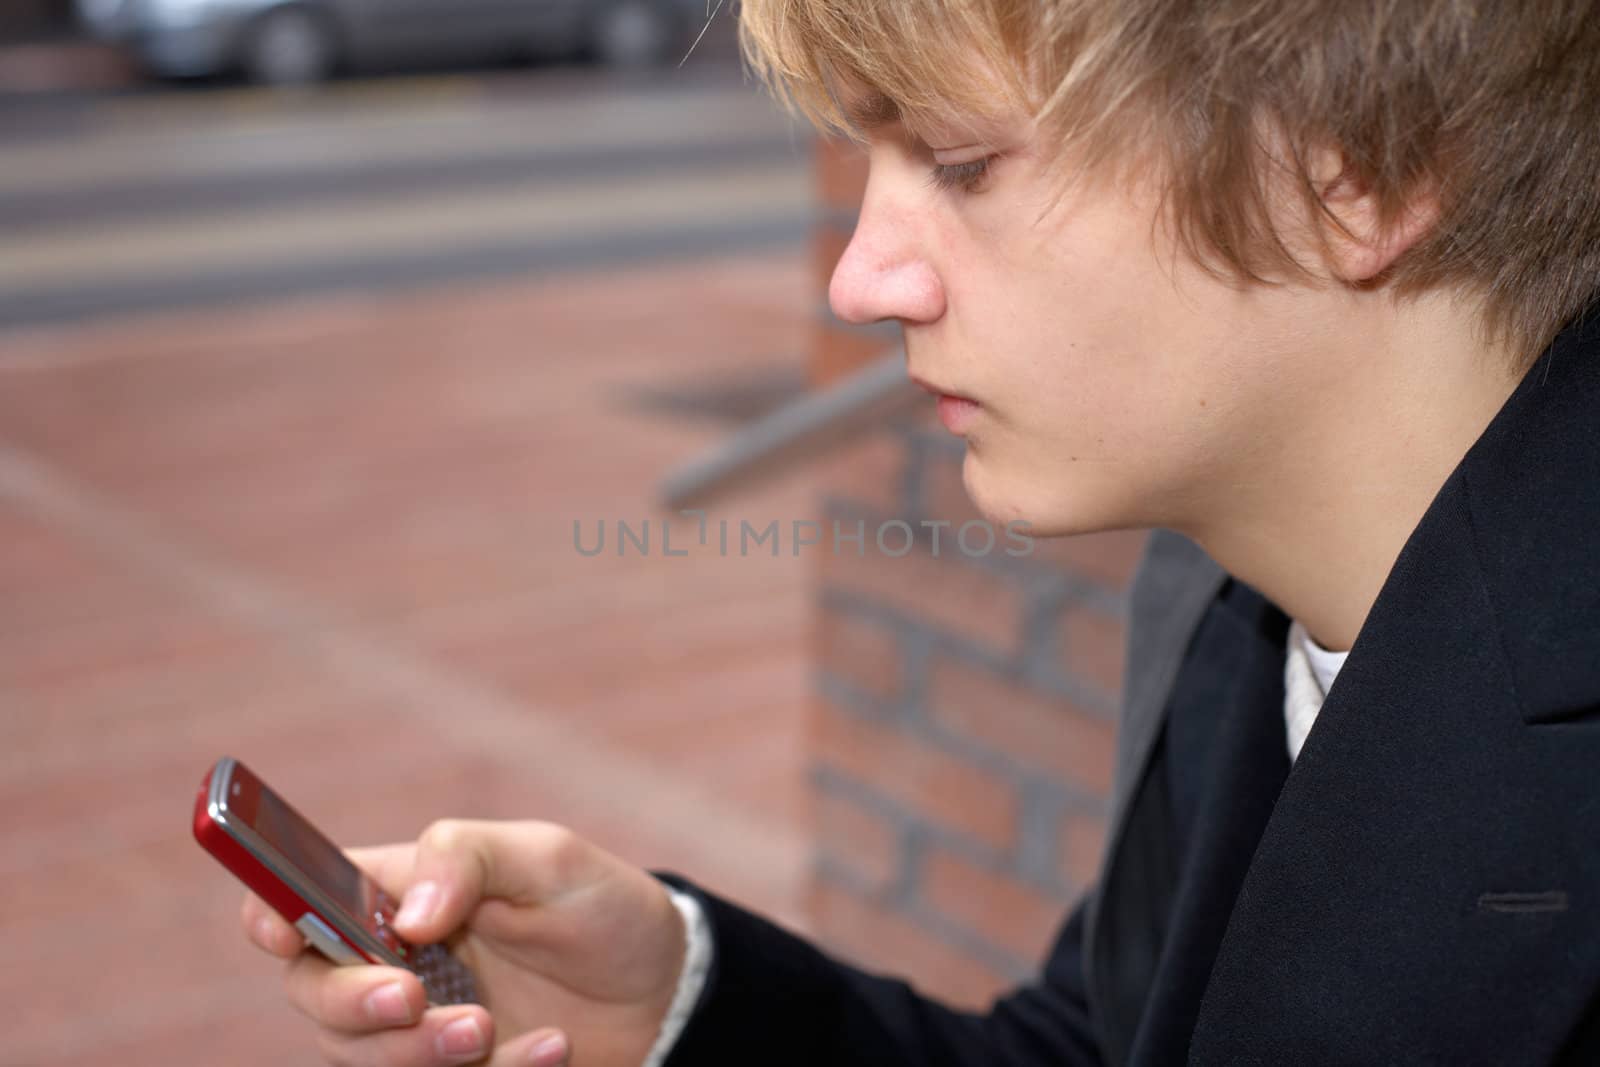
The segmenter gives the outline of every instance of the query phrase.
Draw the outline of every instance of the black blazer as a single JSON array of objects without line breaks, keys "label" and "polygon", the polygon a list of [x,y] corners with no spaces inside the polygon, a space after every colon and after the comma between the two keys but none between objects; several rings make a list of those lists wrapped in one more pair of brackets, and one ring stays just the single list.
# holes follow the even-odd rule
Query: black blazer
[{"label": "black blazer", "polygon": [[669,1067],[713,1064],[974,1067],[1179,1064],[1600,1064],[1600,316],[1567,328],[1540,358],[1443,486],[1400,553],[1291,771],[1284,748],[1282,675],[1287,618],[1178,535],[1157,530],[1131,592],[1129,656],[1109,843],[1099,883],[1066,919],[1039,979],[997,1000],[987,1014],[956,1011],[922,997],[904,982],[859,971],[667,871],[657,876],[697,895],[709,914],[716,946],[712,973]]}]

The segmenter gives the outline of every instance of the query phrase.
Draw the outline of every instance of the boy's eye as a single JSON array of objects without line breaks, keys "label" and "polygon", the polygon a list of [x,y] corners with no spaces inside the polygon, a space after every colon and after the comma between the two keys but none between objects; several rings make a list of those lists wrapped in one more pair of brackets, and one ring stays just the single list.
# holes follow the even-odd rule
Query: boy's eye
[{"label": "boy's eye", "polygon": [[975,160],[958,164],[931,164],[929,183],[943,190],[958,189],[963,192],[974,192],[987,174],[993,155]]}]

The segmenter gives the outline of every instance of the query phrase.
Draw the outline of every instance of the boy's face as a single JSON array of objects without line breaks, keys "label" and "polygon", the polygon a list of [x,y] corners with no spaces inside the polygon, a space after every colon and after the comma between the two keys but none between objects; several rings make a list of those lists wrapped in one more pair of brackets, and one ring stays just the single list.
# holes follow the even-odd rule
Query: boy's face
[{"label": "boy's face", "polygon": [[[967,439],[964,484],[978,507],[993,521],[1027,520],[1039,536],[1153,524],[1193,529],[1238,496],[1290,441],[1296,415],[1339,365],[1317,357],[1346,297],[1338,288],[1232,287],[1177,253],[1157,218],[1157,191],[1150,185],[1075,189],[1041,217],[1053,185],[1030,143],[1029,122],[1019,115],[1004,117],[981,135],[941,130],[918,142],[894,123],[871,134],[870,176],[857,228],[833,275],[829,296],[836,315],[855,323],[895,318],[903,324],[909,374],[936,390],[977,401],[956,428]],[[972,191],[931,185],[933,166],[960,164],[995,156]]]}]

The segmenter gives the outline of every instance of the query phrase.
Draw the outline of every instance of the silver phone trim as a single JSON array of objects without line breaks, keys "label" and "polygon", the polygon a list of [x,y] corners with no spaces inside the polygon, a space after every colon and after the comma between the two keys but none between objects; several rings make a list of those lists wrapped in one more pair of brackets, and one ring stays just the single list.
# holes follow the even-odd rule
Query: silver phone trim
[{"label": "silver phone trim", "polygon": [[230,820],[227,804],[228,787],[238,763],[231,757],[224,757],[217,765],[212,775],[207,808],[210,818],[261,863],[291,887],[321,916],[365,952],[391,966],[409,969],[407,963],[363,927],[352,928],[345,920],[345,909],[335,901],[264,839],[244,819]]}]

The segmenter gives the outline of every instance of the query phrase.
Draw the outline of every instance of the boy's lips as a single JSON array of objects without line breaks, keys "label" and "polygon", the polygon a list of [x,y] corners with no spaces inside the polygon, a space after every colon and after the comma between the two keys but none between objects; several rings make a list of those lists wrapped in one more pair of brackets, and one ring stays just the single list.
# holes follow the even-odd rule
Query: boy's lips
[{"label": "boy's lips", "polygon": [[956,393],[911,373],[910,379],[918,385],[936,397],[939,417],[946,429],[958,435],[963,434],[968,425],[981,409],[979,402],[962,394]]},{"label": "boy's lips", "polygon": [[973,404],[979,403],[970,397],[950,389],[940,386],[914,374],[908,374],[911,381],[938,398],[948,397],[954,399],[966,401]]}]

